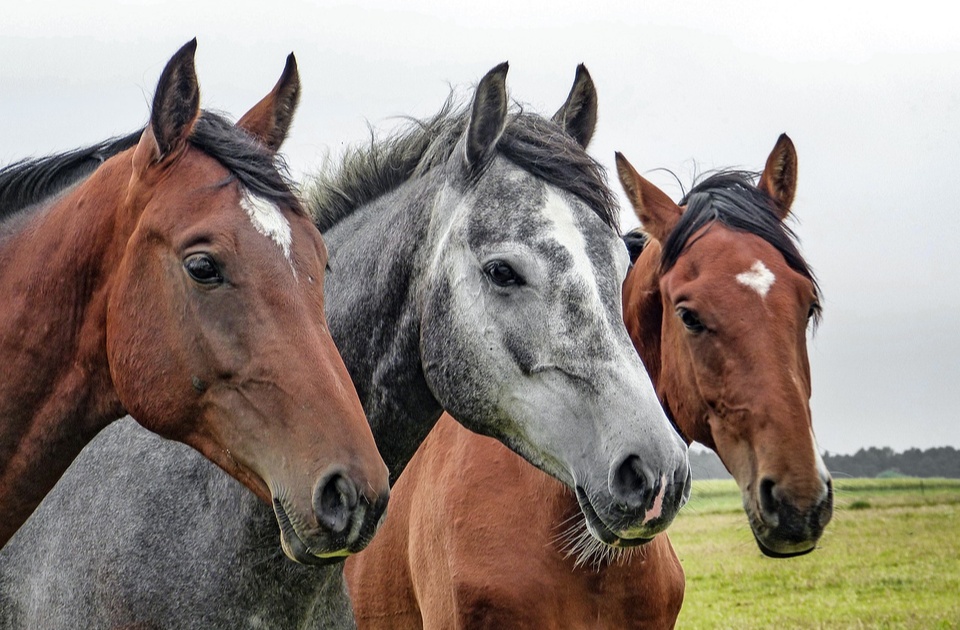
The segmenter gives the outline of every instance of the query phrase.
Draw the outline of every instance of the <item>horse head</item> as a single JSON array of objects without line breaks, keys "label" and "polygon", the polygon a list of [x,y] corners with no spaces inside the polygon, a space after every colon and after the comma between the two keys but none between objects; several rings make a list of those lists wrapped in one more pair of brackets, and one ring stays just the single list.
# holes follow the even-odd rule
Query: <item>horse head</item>
[{"label": "horse head", "polygon": [[129,159],[108,163],[95,175],[102,186],[127,187],[120,220],[130,224],[128,241],[111,265],[115,280],[107,294],[106,344],[112,380],[124,409],[148,429],[193,446],[273,506],[280,526],[282,545],[289,558],[303,562],[330,562],[365,546],[378,525],[389,493],[388,478],[354,388],[330,335],[324,315],[324,271],[328,255],[320,236],[277,166],[275,153],[286,136],[299,95],[299,79],[292,54],[277,86],[235,125],[199,109],[199,90],[193,62],[196,40],[183,47],[164,68],[153,103],[150,122]]},{"label": "horse head", "polygon": [[629,261],[617,231],[615,203],[601,169],[585,152],[596,122],[596,94],[588,73],[581,65],[568,99],[552,119],[509,110],[505,83],[507,64],[494,67],[478,84],[468,113],[451,141],[455,147],[442,167],[443,179],[428,231],[435,245],[424,263],[425,284],[421,333],[424,370],[431,391],[444,408],[468,428],[496,438],[574,490],[592,535],[610,545],[639,545],[667,527],[689,495],[689,472],[684,445],[668,422],[622,323],[621,287]]},{"label": "horse head", "polygon": [[785,222],[796,190],[797,158],[793,143],[783,134],[769,157],[758,184],[743,172],[721,172],[696,185],[679,205],[637,173],[621,154],[617,154],[618,175],[649,239],[625,284],[625,321],[641,355],[651,371],[661,401],[684,436],[714,449],[740,485],[745,510],[758,544],[765,554],[777,557],[805,554],[814,548],[832,514],[832,482],[815,445],[810,408],[811,384],[806,342],[807,330],[820,313],[819,289]]}]

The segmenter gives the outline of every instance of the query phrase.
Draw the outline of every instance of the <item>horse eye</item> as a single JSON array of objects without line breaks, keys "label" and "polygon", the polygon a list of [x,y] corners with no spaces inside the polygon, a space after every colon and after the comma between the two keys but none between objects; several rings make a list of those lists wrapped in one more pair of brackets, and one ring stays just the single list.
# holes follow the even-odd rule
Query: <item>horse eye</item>
[{"label": "horse eye", "polygon": [[815,318],[819,313],[821,309],[821,305],[817,302],[814,302],[810,307],[807,318],[810,320]]},{"label": "horse eye", "polygon": [[524,281],[508,263],[500,260],[495,260],[488,263],[484,266],[484,270],[493,283],[500,287],[517,286],[523,285]]},{"label": "horse eye", "polygon": [[690,332],[697,333],[701,333],[705,331],[706,327],[699,318],[695,312],[683,307],[677,307],[677,313],[683,324]]},{"label": "horse eye", "polygon": [[222,283],[224,279],[216,262],[207,254],[193,254],[184,260],[183,266],[192,279],[201,284],[217,284]]}]

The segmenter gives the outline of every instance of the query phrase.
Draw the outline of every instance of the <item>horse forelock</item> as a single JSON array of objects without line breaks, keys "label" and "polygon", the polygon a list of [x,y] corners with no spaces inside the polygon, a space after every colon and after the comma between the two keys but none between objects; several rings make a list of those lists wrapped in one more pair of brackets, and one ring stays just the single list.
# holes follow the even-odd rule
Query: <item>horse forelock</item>
[{"label": "horse forelock", "polygon": [[193,129],[189,141],[191,145],[213,158],[231,173],[252,195],[281,207],[285,207],[303,217],[306,213],[287,174],[288,170],[281,156],[268,150],[258,141],[221,114],[203,110]]},{"label": "horse forelock", "polygon": [[[818,300],[821,293],[814,273],[800,252],[796,235],[776,214],[774,200],[755,185],[758,173],[738,170],[719,171],[697,183],[681,200],[680,205],[686,207],[678,222],[663,244],[660,263],[661,274],[669,271],[688,247],[692,244],[691,239],[698,231],[712,223],[719,223],[730,229],[759,236],[781,253],[788,265],[811,282]],[[818,305],[815,309],[815,321],[819,319],[820,311]]]},{"label": "horse forelock", "polygon": [[595,160],[569,135],[550,119],[520,111],[510,122],[498,144],[498,151],[517,166],[561,190],[572,194],[586,204],[607,226],[619,234],[619,207],[616,197],[608,186],[605,169]]},{"label": "horse forelock", "polygon": [[[384,138],[372,137],[368,147],[348,149],[339,165],[327,168],[309,185],[305,195],[311,213],[321,231],[325,231],[357,209],[411,181],[443,167],[454,155],[469,122],[470,111],[467,107],[456,105],[452,95],[435,116],[421,120],[412,119],[404,129]],[[612,229],[618,231],[618,204],[615,196],[609,188],[605,171],[577,142],[550,119],[526,112],[518,106],[511,113],[497,145],[497,153],[516,166],[555,187],[578,197]]]}]

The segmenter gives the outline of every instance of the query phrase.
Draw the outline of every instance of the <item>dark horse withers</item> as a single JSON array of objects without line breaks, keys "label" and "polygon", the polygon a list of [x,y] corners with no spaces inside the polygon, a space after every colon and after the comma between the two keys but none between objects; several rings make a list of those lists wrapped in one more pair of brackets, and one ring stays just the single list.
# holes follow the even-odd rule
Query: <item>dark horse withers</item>
[{"label": "dark horse withers", "polygon": [[277,87],[235,125],[201,109],[194,63],[195,39],[173,56],[160,78],[145,131],[83,151],[15,164],[0,171],[0,379],[0,546],[14,535],[88,441],[111,422],[128,413],[151,431],[193,446],[275,508],[285,553],[301,562],[329,561],[364,547],[377,526],[388,495],[387,476],[358,399],[325,323],[323,285],[327,255],[323,242],[277,166],[275,152],[286,136],[299,95],[299,81],[292,55]]}]

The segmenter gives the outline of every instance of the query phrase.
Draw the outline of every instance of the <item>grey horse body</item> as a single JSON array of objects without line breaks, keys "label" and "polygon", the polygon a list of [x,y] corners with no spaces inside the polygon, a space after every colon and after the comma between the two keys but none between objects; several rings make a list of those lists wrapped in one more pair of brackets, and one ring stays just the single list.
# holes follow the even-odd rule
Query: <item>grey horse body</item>
[{"label": "grey horse body", "polygon": [[128,418],[110,425],[84,450],[37,511],[0,552],[0,627],[7,629],[148,628],[192,629],[221,628],[351,628],[354,624],[339,565],[313,568],[288,561],[277,544],[279,531],[271,509],[189,447],[153,435]]},{"label": "grey horse body", "polygon": [[[501,141],[502,125],[483,143],[472,136],[477,111],[498,95],[506,68],[500,66],[481,81],[472,113],[438,130],[450,139],[443,151],[431,155],[431,122],[422,123],[424,138],[413,140],[409,159],[387,154],[377,175],[399,179],[363,194],[336,180],[329,190],[350,200],[351,208],[316,218],[331,255],[325,283],[327,321],[355,385],[380,450],[394,481],[444,409],[473,430],[494,436],[572,488],[589,507],[591,527],[601,527],[606,536],[649,537],[666,526],[690,491],[685,449],[670,427],[620,320],[620,287],[628,258],[613,226],[615,211],[602,173],[574,139],[593,133],[579,134],[531,114],[516,114]],[[269,508],[193,451],[149,434],[126,420],[94,439],[33,516],[0,552],[0,628],[64,630],[79,628],[333,628],[354,626],[340,564],[309,568],[291,563],[277,548],[277,523]],[[615,470],[642,460],[660,481],[665,518],[643,520],[648,498],[628,487],[623,501],[608,487]],[[509,151],[543,135],[554,143],[527,157],[528,169],[519,167]],[[488,269],[509,264],[519,270],[524,282],[497,286]],[[645,471],[630,469],[626,478],[639,479]],[[497,104],[506,116],[505,91]]]}]

